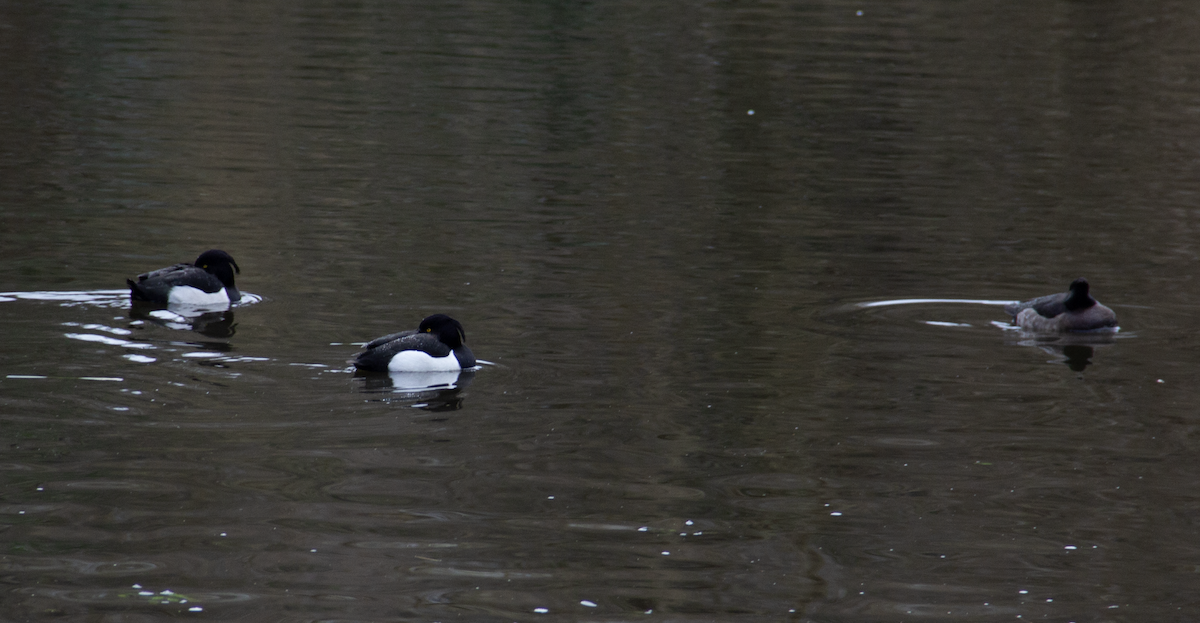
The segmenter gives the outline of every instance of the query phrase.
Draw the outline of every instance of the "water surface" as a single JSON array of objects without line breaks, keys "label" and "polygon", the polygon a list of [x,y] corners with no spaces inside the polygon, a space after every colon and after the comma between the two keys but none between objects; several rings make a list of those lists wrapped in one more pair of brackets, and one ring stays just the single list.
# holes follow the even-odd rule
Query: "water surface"
[{"label": "water surface", "polygon": [[[1197,168],[1196,10],[1186,3],[900,3],[260,3],[253,5],[28,3],[0,5],[0,145],[0,531],[4,613],[13,620],[443,620],[1178,621],[1196,619],[1198,475],[1194,344]],[[476,355],[494,364],[428,390],[407,379],[356,376],[346,362],[361,343],[441,311],[462,321]],[[237,286],[262,298],[207,319],[141,314],[122,298],[123,279],[219,247],[243,267]],[[999,303],[1060,291],[1081,275],[1120,317],[1122,332],[1099,340],[1045,339],[1006,330]]]}]

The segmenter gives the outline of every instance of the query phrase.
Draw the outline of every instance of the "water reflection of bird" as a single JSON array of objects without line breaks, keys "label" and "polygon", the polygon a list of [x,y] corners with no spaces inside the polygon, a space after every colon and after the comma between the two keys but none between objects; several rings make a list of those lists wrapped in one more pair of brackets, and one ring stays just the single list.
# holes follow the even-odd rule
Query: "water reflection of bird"
[{"label": "water reflection of bird", "polygon": [[140,302],[135,302],[130,309],[130,317],[139,321],[152,323],[169,329],[180,330],[192,330],[209,337],[218,338],[228,338],[233,336],[237,330],[233,310],[209,311],[183,306],[164,308],[159,304]]},{"label": "water reflection of bird", "polygon": [[1006,305],[1004,310],[1013,317],[1015,324],[1028,331],[1041,332],[1069,332],[1092,331],[1117,327],[1117,319],[1113,310],[1101,304],[1090,296],[1087,279],[1080,278],[1072,282],[1067,292],[1040,297],[1028,301]]},{"label": "water reflection of bird", "polygon": [[1093,347],[1085,345],[1065,345],[1061,348],[1065,364],[1072,370],[1078,372],[1084,371],[1087,366],[1092,364],[1091,359],[1094,353]]},{"label": "water reflection of bird", "polygon": [[434,372],[403,372],[373,373],[359,369],[354,376],[364,378],[363,391],[370,393],[385,393],[402,400],[419,402],[410,406],[431,411],[452,411],[462,409],[464,397],[461,392],[469,386],[475,374],[474,370],[461,370]]},{"label": "water reflection of bird", "polygon": [[235,271],[240,274],[240,269],[232,257],[224,251],[214,249],[203,252],[193,264],[182,263],[138,275],[137,280],[127,279],[131,300],[182,305],[227,305],[240,299],[241,295],[234,282]]},{"label": "water reflection of bird", "polygon": [[380,372],[384,371],[401,372],[432,372],[458,370],[474,367],[476,363],[473,353],[466,345],[465,331],[459,322],[443,314],[436,314],[423,319],[417,330],[409,330],[384,336],[367,343],[364,350],[351,361],[360,370]]}]

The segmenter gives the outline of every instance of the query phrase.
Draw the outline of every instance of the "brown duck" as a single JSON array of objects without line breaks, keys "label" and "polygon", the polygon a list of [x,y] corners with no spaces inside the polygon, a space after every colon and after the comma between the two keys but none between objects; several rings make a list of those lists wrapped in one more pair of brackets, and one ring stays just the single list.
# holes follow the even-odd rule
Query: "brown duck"
[{"label": "brown duck", "polygon": [[1024,302],[1005,305],[1005,311],[1013,317],[1013,323],[1026,330],[1037,332],[1077,332],[1109,329],[1117,326],[1116,314],[1109,308],[1095,300],[1089,293],[1089,285],[1086,279],[1080,278],[1072,282],[1067,292],[1040,297]]}]

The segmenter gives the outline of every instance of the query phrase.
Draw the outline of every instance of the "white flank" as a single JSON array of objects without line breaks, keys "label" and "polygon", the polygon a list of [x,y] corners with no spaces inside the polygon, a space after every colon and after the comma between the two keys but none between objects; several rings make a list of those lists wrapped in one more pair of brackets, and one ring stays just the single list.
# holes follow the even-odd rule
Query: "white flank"
[{"label": "white flank", "polygon": [[228,305],[230,301],[226,289],[222,288],[214,293],[207,293],[197,288],[189,286],[175,286],[170,290],[168,302],[173,305],[186,305],[199,306],[223,304]]},{"label": "white flank", "polygon": [[453,352],[442,358],[433,357],[421,351],[407,350],[394,355],[388,365],[388,370],[394,372],[435,372],[460,370],[461,367]]}]

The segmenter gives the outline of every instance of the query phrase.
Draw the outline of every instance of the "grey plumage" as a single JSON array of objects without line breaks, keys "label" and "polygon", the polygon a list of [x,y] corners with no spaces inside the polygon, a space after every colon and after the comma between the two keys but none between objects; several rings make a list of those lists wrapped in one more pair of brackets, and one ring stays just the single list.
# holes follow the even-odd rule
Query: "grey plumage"
[{"label": "grey plumage", "polygon": [[1015,324],[1029,331],[1046,332],[1068,332],[1089,331],[1117,327],[1116,313],[1091,297],[1089,285],[1086,279],[1080,278],[1073,281],[1067,292],[1040,297],[1023,302],[1005,305],[1005,311],[1012,316]]}]

